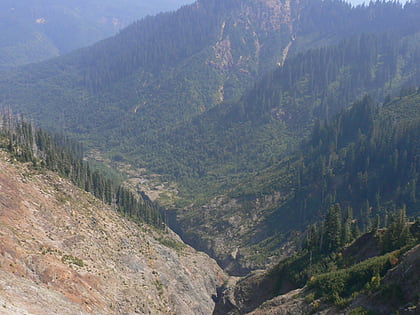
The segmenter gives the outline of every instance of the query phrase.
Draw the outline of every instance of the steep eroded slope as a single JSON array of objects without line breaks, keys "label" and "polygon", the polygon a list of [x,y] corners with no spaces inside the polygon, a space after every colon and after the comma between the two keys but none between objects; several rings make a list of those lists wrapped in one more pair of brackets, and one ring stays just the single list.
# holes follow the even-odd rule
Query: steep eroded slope
[{"label": "steep eroded slope", "polygon": [[135,314],[211,314],[214,304],[211,297],[224,277],[223,273],[214,261],[204,254],[196,252],[182,243],[172,232],[157,232],[146,226],[139,226],[123,218],[89,194],[82,191],[53,173],[32,171],[24,165],[11,162],[7,154],[0,152],[0,302],[2,306],[1,314]]}]

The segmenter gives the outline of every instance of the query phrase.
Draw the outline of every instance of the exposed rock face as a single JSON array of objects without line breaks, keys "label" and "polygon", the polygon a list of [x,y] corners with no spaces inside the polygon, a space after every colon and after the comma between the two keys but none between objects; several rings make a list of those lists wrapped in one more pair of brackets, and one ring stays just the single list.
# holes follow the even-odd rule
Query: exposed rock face
[{"label": "exposed rock face", "polygon": [[[213,315],[240,314],[245,314],[254,310],[263,304],[264,308],[259,314],[264,314],[268,310],[267,305],[273,305],[270,309],[276,306],[285,304],[291,291],[297,289],[296,285],[292,284],[285,276],[280,274],[276,275],[270,270],[259,270],[251,273],[247,276],[241,279],[235,278],[230,278],[228,282],[223,287],[218,290],[218,296],[217,303]],[[284,294],[280,300],[275,296]],[[295,299],[292,304],[300,304]],[[267,301],[273,299],[270,304],[267,304]],[[307,309],[307,304],[301,306]],[[304,301],[303,297],[300,301]]]},{"label": "exposed rock face", "polygon": [[20,164],[11,164],[4,153],[0,152],[0,304],[1,314],[212,314],[214,306],[212,295],[216,293],[216,287],[224,281],[224,274],[215,262],[206,255],[195,251],[181,242],[175,234],[155,231],[146,226],[140,226],[123,218],[89,194],[82,191],[52,173],[37,173]]},{"label": "exposed rock face", "polygon": [[333,315],[338,314],[335,309],[334,312],[326,312],[328,311],[316,312],[316,311],[311,304],[306,303],[301,295],[303,290],[300,289],[288,292],[288,293],[275,298],[265,303],[257,309],[248,314],[253,315],[294,315],[317,314],[329,314]]},{"label": "exposed rock face", "polygon": [[260,252],[251,246],[257,244],[269,236],[269,229],[264,227],[264,222],[267,212],[283,198],[279,192],[274,194],[257,198],[231,198],[225,197],[215,198],[212,202],[197,209],[185,209],[170,213],[170,223],[186,242],[195,248],[207,252],[218,261],[225,271],[234,276],[244,276],[252,270],[263,269],[282,258],[287,257],[293,250],[293,246],[289,246],[286,239],[279,239],[284,245],[275,256],[270,257],[270,253]]},{"label": "exposed rock face", "polygon": [[[295,35],[295,26],[299,18],[299,13],[301,8],[300,1],[280,0],[251,0],[249,1],[242,1],[240,6],[236,6],[220,23],[218,36],[212,46],[205,63],[223,79],[220,83],[225,88],[224,95],[225,99],[232,97],[229,86],[237,84],[236,80],[240,77],[247,82],[251,83],[264,72],[283,62],[291,45],[289,39]],[[215,94],[216,99],[219,94],[216,89]]]},{"label": "exposed rock face", "polygon": [[257,271],[244,278],[239,280],[236,278],[231,278],[227,285],[218,293],[218,299],[215,310],[213,314],[216,315],[233,314],[237,313],[244,314],[258,307],[263,302],[272,298],[275,284],[273,280],[268,277],[264,271]]},{"label": "exposed rock face", "polygon": [[262,275],[257,276],[251,281],[244,279],[249,285],[252,281],[255,284],[254,291],[256,299],[253,299],[251,291],[247,292],[243,291],[244,287],[244,283],[239,282],[236,286],[228,289],[225,293],[230,290],[233,294],[222,297],[223,303],[217,304],[213,315],[236,315],[240,314],[259,315],[300,315],[313,314],[334,315],[343,313],[335,307],[323,305],[322,309],[304,300],[307,294],[306,289],[297,289],[289,291],[285,294],[264,300],[264,298],[272,297],[272,282],[270,287],[261,289],[261,285],[268,282],[268,278],[261,283]]}]

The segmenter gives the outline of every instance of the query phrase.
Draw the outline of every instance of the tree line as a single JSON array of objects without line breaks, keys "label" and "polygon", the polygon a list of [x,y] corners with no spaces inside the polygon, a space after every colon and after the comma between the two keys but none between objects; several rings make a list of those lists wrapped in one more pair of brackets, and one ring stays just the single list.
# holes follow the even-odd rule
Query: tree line
[{"label": "tree line", "polygon": [[[361,235],[356,219],[353,216],[352,210],[349,206],[343,211],[339,203],[329,205],[329,207],[323,221],[321,221],[309,227],[306,233],[306,237],[303,243],[303,250],[307,250],[313,254],[327,255],[341,250]],[[378,214],[373,218],[365,218],[370,224],[363,233],[372,233],[378,239],[378,246],[383,254],[401,248],[408,245],[412,246],[419,241],[419,231],[420,221],[410,222],[407,216],[405,206],[397,211],[382,219]]]},{"label": "tree line", "polygon": [[61,176],[68,179],[74,184],[107,204],[111,205],[124,215],[136,221],[141,221],[162,229],[165,223],[163,217],[156,205],[128,187],[120,183],[115,183],[115,180],[107,177],[97,170],[93,170],[89,163],[83,160],[83,146],[64,135],[53,135],[27,121],[20,115],[13,115],[10,109],[2,109],[0,113],[0,147],[6,150],[18,161],[29,163],[36,169],[47,169],[56,172]]}]

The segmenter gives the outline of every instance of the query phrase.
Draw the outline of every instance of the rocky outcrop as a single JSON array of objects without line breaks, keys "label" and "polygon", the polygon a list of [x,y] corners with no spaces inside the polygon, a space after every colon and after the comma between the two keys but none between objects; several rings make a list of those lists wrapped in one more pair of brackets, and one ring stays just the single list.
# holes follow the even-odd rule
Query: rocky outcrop
[{"label": "rocky outcrop", "polygon": [[[213,315],[237,315],[241,314],[258,315],[299,315],[314,314],[333,315],[340,314],[340,310],[330,305],[323,305],[320,307],[321,302],[309,302],[307,298],[308,293],[306,289],[299,289],[291,290],[279,296],[273,297],[273,291],[268,290],[273,287],[260,289],[263,282],[256,282],[254,288],[255,300],[249,292],[247,293],[236,287],[230,288],[231,291],[235,291],[236,294],[227,295],[222,298],[223,302],[217,304]],[[231,304],[232,298],[236,299],[236,304]],[[244,284],[238,283],[239,287]],[[265,298],[272,296],[264,301]]]},{"label": "rocky outcrop", "polygon": [[[290,292],[298,288],[295,284],[291,283],[283,272],[278,272],[276,266],[272,269],[266,270],[258,270],[251,273],[243,278],[238,278],[232,277],[218,290],[217,303],[213,315],[238,314],[246,314],[255,310],[262,305],[266,308],[267,305],[277,306],[279,302],[282,306],[288,298]],[[304,301],[303,295],[301,293],[302,299]],[[279,294],[282,298],[278,299]],[[270,304],[266,303],[270,300]],[[264,312],[260,314],[266,314]],[[296,297],[295,293],[293,296]]]},{"label": "rocky outcrop", "polygon": [[364,234],[355,240],[354,242],[344,249],[343,253],[343,258],[347,261],[349,265],[352,265],[370,258],[381,255],[381,253],[379,241],[379,237],[376,236],[376,232],[370,232]]},{"label": "rocky outcrop", "polygon": [[212,314],[214,306],[212,295],[216,295],[216,289],[224,280],[224,274],[215,262],[206,255],[198,252],[187,246],[171,231],[158,231],[144,225],[139,225],[127,220],[89,194],[82,191],[51,172],[34,171],[21,164],[8,162],[8,156],[0,151],[0,302],[1,314]]},{"label": "rocky outcrop", "polygon": [[282,244],[276,255],[253,246],[269,237],[269,228],[265,226],[265,219],[270,207],[274,207],[281,198],[281,194],[275,194],[256,198],[252,197],[234,198],[222,197],[216,198],[199,209],[185,209],[168,212],[170,220],[169,224],[180,234],[184,241],[197,249],[204,251],[217,260],[224,270],[234,276],[244,276],[252,270],[263,269],[282,258],[287,257],[293,250],[293,246],[287,243],[287,239],[278,239],[271,240]]},{"label": "rocky outcrop", "polygon": [[243,279],[231,278],[226,284],[218,293],[218,297],[216,306],[213,315],[237,314],[235,313],[244,314],[258,307],[261,303],[274,297],[274,288],[275,284],[273,280],[268,277],[264,271],[255,271]]},{"label": "rocky outcrop", "polygon": [[[381,314],[385,315],[392,314],[418,314],[420,309],[420,245],[417,245],[402,256],[399,263],[393,268],[388,271],[382,280],[379,287],[373,290],[362,290],[355,298],[348,301],[349,307],[337,306],[324,299],[315,299],[315,293],[306,286],[300,289],[295,289],[287,284],[280,275],[276,279],[268,272],[256,272],[242,279],[235,279],[227,282],[224,288],[219,291],[214,315],[236,315],[240,314],[259,315],[294,315],[317,314],[327,315],[346,314],[371,314]],[[369,232],[354,242],[352,252],[359,244],[362,255],[366,254],[365,248],[374,248],[372,235]],[[367,240],[367,244],[362,243]]]}]

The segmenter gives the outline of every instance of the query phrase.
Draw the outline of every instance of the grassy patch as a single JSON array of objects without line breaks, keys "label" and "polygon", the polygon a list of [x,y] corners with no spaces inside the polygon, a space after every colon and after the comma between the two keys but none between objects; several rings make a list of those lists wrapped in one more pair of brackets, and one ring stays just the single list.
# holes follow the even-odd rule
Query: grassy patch
[{"label": "grassy patch", "polygon": [[84,262],[79,258],[75,257],[71,255],[63,255],[61,261],[65,264],[72,264],[76,265],[80,267],[82,267],[84,266]]},{"label": "grassy patch", "polygon": [[183,243],[179,241],[163,236],[160,237],[156,239],[163,245],[169,248],[171,248],[177,251],[177,252],[182,251],[185,247],[186,245]]},{"label": "grassy patch", "polygon": [[42,247],[40,248],[42,255],[53,254],[57,254],[61,255],[62,253],[62,251],[48,247]]}]

